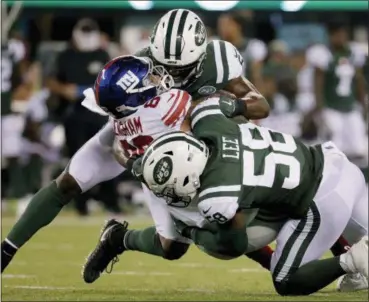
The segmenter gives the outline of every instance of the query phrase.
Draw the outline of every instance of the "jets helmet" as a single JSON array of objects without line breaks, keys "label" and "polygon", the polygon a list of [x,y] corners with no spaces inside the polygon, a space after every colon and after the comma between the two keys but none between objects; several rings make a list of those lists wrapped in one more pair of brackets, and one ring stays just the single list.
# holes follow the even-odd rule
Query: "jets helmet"
[{"label": "jets helmet", "polygon": [[205,167],[209,155],[209,151],[204,142],[198,140],[192,136],[182,132],[171,132],[160,137],[153,142],[146,151],[142,159],[142,166],[143,176],[147,185],[157,196],[164,197],[168,205],[179,207],[187,207],[196,195],[197,191],[200,187],[200,177]]},{"label": "jets helmet", "polygon": [[207,39],[207,34],[205,26],[199,16],[189,10],[181,9],[176,9],[168,12],[158,21],[154,28],[150,41],[150,51],[155,63],[164,66],[174,79],[176,86],[181,86],[186,84],[192,79],[201,75],[202,63],[206,55]]}]

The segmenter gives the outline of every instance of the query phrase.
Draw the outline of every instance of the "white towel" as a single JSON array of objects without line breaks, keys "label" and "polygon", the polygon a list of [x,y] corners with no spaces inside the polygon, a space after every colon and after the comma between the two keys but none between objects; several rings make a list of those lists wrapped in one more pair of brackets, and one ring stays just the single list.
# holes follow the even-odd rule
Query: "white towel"
[{"label": "white towel", "polygon": [[94,92],[92,88],[85,89],[83,93],[85,97],[81,104],[85,107],[91,111],[103,116],[108,116],[108,114],[97,105]]}]

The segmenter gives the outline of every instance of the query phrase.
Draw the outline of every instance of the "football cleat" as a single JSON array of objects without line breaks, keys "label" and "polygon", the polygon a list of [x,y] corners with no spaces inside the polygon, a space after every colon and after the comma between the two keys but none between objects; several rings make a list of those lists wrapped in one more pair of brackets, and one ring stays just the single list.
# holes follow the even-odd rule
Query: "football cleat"
[{"label": "football cleat", "polygon": [[337,282],[337,290],[341,292],[350,292],[368,289],[368,281],[362,274],[358,273],[356,274],[347,274],[343,276],[340,277]]},{"label": "football cleat", "polygon": [[368,280],[368,236],[364,236],[360,241],[355,244],[347,251],[346,255],[351,259],[350,264],[352,272],[354,272],[361,273],[366,280]]},{"label": "football cleat", "polygon": [[[99,241],[95,249],[91,252],[87,258],[84,266],[82,272],[83,278],[86,283],[92,283],[99,278],[101,274],[104,270],[108,273],[112,273],[111,272],[115,263],[119,262],[118,255],[123,253],[126,249],[123,243],[124,236],[127,232],[128,222],[125,221],[121,223],[113,219],[107,221],[102,230],[100,236]],[[108,267],[109,263],[111,263],[110,269]]]}]

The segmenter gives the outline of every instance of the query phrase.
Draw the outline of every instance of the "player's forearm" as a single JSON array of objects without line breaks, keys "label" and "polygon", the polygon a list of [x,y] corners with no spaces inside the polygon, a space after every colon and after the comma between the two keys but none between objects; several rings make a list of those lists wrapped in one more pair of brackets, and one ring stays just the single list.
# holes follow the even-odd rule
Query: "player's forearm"
[{"label": "player's forearm", "polygon": [[248,242],[246,232],[245,230],[237,229],[220,229],[214,233],[208,230],[197,228],[189,228],[189,237],[193,240],[195,244],[204,247],[208,251],[213,253],[220,254],[236,258],[244,254],[247,248]]},{"label": "player's forearm", "polygon": [[248,108],[243,116],[248,119],[261,119],[266,117],[269,115],[270,109],[269,105],[267,101],[264,97],[256,88],[252,83],[243,77],[239,77],[230,81],[225,90],[235,95],[239,99],[244,101],[244,105]]}]

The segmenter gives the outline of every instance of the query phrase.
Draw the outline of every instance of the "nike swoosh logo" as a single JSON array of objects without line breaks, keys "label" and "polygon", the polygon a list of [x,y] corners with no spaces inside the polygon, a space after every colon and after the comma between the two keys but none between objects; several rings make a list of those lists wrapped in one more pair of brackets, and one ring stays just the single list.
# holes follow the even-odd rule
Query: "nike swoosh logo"
[{"label": "nike swoosh logo", "polygon": [[223,101],[224,103],[230,106],[231,106],[234,104],[230,101]]},{"label": "nike swoosh logo", "polygon": [[203,214],[206,214],[210,211],[211,207],[210,207],[206,210],[207,211],[203,210]]},{"label": "nike swoosh logo", "polygon": [[113,225],[109,227],[102,233],[100,240],[101,242],[106,240],[107,238],[107,236],[108,232],[116,225]]}]

